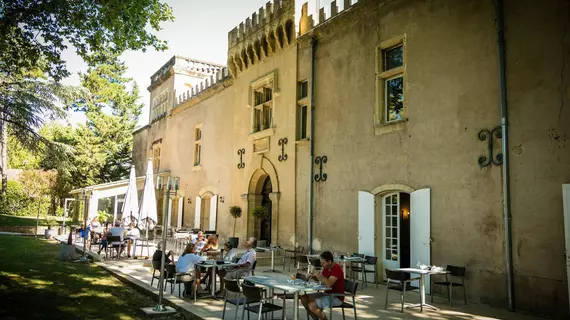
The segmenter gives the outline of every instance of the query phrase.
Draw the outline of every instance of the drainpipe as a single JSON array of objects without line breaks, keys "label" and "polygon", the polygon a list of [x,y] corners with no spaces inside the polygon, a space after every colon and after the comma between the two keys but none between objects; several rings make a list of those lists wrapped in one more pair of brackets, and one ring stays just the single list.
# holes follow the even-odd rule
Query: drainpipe
[{"label": "drainpipe", "polygon": [[508,135],[508,110],[507,99],[506,76],[506,61],[505,48],[504,25],[504,0],[498,0],[497,5],[497,25],[498,47],[499,69],[500,91],[501,116],[502,138],[503,162],[502,170],[503,176],[503,211],[505,230],[505,256],[507,273],[508,307],[509,311],[515,311],[514,298],[513,269],[512,260],[512,239],[511,220],[512,220],[510,204],[510,185]]},{"label": "drainpipe", "polygon": [[309,177],[309,186],[308,221],[308,253],[312,253],[313,249],[312,242],[313,244],[313,209],[314,187],[313,181],[314,167],[313,163],[314,159],[314,133],[315,135],[314,125],[315,121],[314,120],[315,116],[314,109],[314,93],[315,83],[314,79],[315,61],[315,52],[317,41],[314,37],[310,40],[311,48],[311,62],[310,85],[311,83],[310,98],[311,111],[310,118],[310,134]]}]

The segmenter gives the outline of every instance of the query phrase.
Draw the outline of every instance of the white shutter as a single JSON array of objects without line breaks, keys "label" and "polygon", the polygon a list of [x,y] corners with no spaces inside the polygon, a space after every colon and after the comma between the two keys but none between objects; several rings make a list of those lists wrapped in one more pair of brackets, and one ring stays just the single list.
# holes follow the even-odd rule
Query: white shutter
[{"label": "white shutter", "polygon": [[195,215],[194,228],[198,229],[200,228],[201,202],[202,199],[198,196],[197,195],[195,202]]},{"label": "white shutter", "polygon": [[[430,223],[431,219],[430,200],[430,189],[420,189],[410,194],[411,201],[410,216],[410,245],[411,267],[416,267],[417,263],[419,262],[426,265],[431,265],[430,242],[430,233],[431,227]],[[425,282],[426,293],[430,294],[430,283],[429,276],[425,276]],[[419,286],[416,280],[412,285]]]},{"label": "white shutter", "polygon": [[217,210],[217,201],[218,197],[219,196],[215,195],[211,197],[210,202],[210,212],[209,227],[208,231],[214,231],[216,230]]},{"label": "white shutter", "polygon": [[177,224],[177,228],[181,228],[182,226],[183,216],[182,218],[183,212],[183,203],[184,205],[183,197],[180,197],[178,201],[178,207]]},{"label": "white shutter", "polygon": [[566,259],[566,263],[568,282],[568,291],[570,295],[570,184],[562,184],[563,205],[564,221],[565,238],[566,252],[565,250]]},{"label": "white shutter", "polygon": [[360,191],[358,193],[358,252],[370,256],[375,256],[375,250],[374,246],[375,242],[374,238],[375,236],[374,201],[374,195],[368,192]]}]

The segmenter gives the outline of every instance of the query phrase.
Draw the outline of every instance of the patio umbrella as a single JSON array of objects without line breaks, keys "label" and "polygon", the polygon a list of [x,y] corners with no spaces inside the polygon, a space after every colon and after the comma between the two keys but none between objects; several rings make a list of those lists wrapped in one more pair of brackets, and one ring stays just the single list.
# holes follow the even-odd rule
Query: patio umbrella
[{"label": "patio umbrella", "polygon": [[149,226],[156,224],[157,220],[157,206],[156,199],[154,182],[153,177],[153,164],[150,158],[147,165],[147,171],[146,173],[144,187],[139,210],[138,221],[138,225],[140,229],[144,228],[146,230],[147,240],[148,238],[148,232]]},{"label": "patio umbrella", "polygon": [[127,190],[121,211],[122,215],[125,225],[129,225],[131,222],[138,223],[139,205],[137,187],[136,183],[136,179],[135,166],[132,166],[131,168],[128,187]]}]

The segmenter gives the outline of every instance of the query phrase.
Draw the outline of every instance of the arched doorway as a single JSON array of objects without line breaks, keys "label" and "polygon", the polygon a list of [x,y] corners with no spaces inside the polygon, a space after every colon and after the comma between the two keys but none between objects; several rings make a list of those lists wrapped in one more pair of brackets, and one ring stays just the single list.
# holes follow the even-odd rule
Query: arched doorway
[{"label": "arched doorway", "polygon": [[262,218],[259,224],[259,240],[263,240],[267,241],[268,246],[271,241],[272,216],[272,202],[270,198],[270,195],[272,191],[272,186],[271,179],[268,175],[265,179],[261,193],[262,198],[261,201],[261,206],[266,207],[267,215],[263,218]]}]

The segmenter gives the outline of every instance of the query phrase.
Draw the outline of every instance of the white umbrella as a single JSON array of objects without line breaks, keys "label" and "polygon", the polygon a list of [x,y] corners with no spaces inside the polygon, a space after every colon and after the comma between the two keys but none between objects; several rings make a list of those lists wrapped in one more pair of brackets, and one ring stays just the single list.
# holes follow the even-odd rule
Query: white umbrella
[{"label": "white umbrella", "polygon": [[129,225],[131,222],[138,223],[139,206],[137,186],[136,181],[136,177],[135,168],[133,165],[131,168],[128,187],[123,204],[122,209],[122,218],[124,221],[125,225]]},{"label": "white umbrella", "polygon": [[153,164],[151,159],[149,159],[146,173],[144,186],[138,218],[138,224],[139,228],[147,230],[147,237],[148,235],[148,227],[156,224],[157,220],[157,206],[156,199],[154,182],[153,177]]}]

